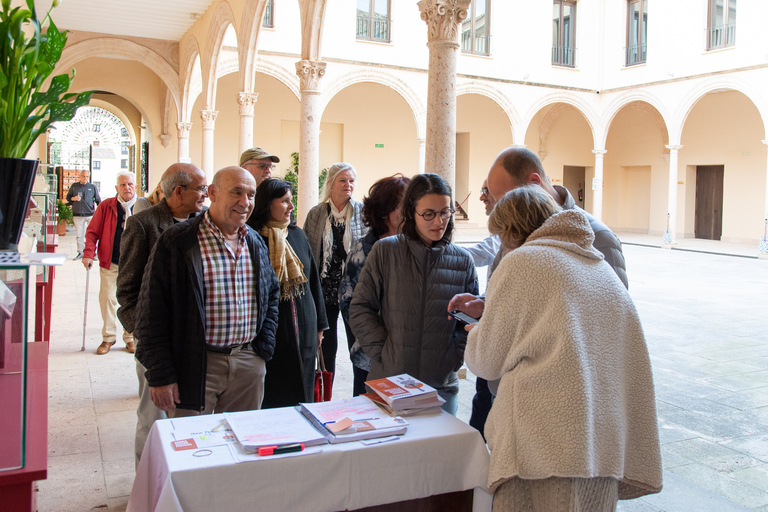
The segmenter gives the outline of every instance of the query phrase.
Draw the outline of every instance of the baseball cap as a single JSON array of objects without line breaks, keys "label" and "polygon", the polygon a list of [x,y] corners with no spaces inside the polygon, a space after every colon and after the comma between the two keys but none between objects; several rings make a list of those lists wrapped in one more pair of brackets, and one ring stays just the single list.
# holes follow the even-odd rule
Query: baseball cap
[{"label": "baseball cap", "polygon": [[244,163],[254,159],[262,159],[269,158],[272,162],[276,163],[280,162],[280,158],[276,156],[269,153],[265,150],[259,147],[255,147],[247,150],[242,153],[240,159],[240,165],[241,167]]}]

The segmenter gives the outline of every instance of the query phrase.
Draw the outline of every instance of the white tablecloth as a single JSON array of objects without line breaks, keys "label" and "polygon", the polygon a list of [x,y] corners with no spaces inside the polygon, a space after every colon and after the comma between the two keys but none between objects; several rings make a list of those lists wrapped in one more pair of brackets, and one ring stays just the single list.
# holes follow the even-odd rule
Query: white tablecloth
[{"label": "white tablecloth", "polygon": [[320,512],[349,510],[475,488],[474,510],[490,510],[490,496],[484,492],[488,474],[489,454],[480,434],[474,429],[445,412],[434,415],[408,418],[408,432],[398,440],[370,446],[355,442],[324,446],[319,454],[236,463],[227,446],[213,447],[211,456],[193,457],[194,450],[174,451],[172,447],[174,422],[179,430],[190,418],[157,421],[151,431],[142,455],[127,508],[128,512],[162,511],[207,512],[214,510],[247,510]]}]

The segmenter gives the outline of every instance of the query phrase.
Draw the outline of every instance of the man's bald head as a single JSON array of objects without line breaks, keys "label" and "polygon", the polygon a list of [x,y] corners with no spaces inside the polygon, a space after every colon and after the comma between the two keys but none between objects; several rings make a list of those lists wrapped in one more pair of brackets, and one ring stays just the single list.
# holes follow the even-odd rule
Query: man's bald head
[{"label": "man's bald head", "polygon": [[500,153],[492,166],[487,178],[488,186],[491,195],[490,200],[493,205],[507,192],[521,186],[529,184],[537,184],[558,200],[557,194],[550,184],[539,158],[535,153],[525,148],[517,147],[508,147]]},{"label": "man's bald head", "polygon": [[256,187],[256,182],[253,176],[245,169],[235,166],[220,169],[214,176],[213,181],[208,191],[211,202],[209,213],[214,224],[226,235],[234,234],[243,226],[253,210]]},{"label": "man's bald head", "polygon": [[168,197],[172,196],[174,191],[178,187],[186,187],[190,185],[195,175],[204,175],[203,171],[194,165],[187,163],[175,163],[168,167],[161,177],[160,181],[160,185],[164,195]]}]

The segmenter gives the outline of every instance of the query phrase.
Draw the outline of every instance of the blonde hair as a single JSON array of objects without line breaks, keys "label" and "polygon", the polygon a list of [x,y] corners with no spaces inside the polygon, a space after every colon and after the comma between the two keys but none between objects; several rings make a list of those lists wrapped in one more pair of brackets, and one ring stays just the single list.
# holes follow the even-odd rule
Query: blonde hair
[{"label": "blonde hair", "polygon": [[552,197],[538,185],[526,185],[507,192],[498,202],[491,213],[488,224],[490,233],[498,235],[503,245],[508,249],[517,247],[523,244],[534,231],[543,225],[548,218],[562,210]]},{"label": "blonde hair", "polygon": [[159,182],[153,191],[147,198],[149,202],[153,205],[157,205],[165,195]]},{"label": "blonde hair", "polygon": [[326,180],[322,190],[320,203],[328,201],[331,196],[331,191],[333,184],[340,173],[346,171],[350,171],[356,180],[357,178],[357,174],[355,169],[351,164],[344,162],[338,162],[340,163],[335,163],[329,167]]}]

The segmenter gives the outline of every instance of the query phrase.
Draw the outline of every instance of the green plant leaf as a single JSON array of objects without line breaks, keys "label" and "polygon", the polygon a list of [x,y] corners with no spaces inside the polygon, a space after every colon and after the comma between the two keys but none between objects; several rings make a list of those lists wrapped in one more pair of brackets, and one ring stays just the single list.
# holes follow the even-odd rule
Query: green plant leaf
[{"label": "green plant leaf", "polygon": [[54,76],[47,91],[41,93],[39,92],[34,93],[30,99],[29,105],[33,110],[39,106],[59,101],[60,96],[68,90],[72,80],[69,75],[65,74]]}]

